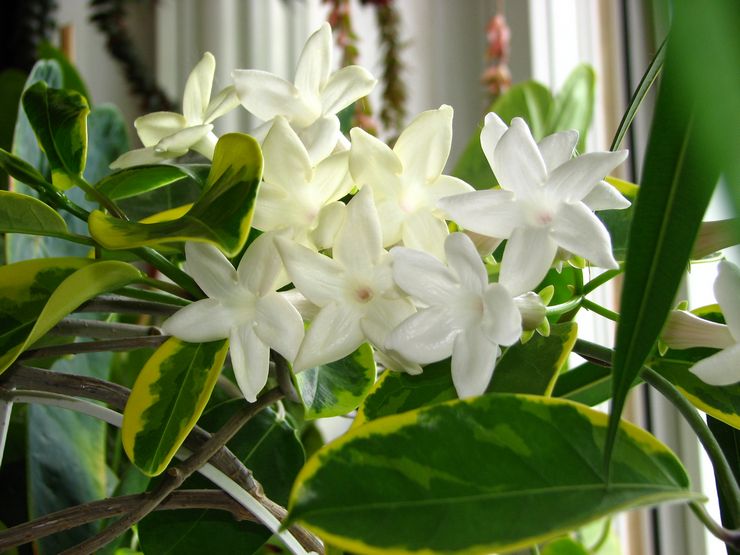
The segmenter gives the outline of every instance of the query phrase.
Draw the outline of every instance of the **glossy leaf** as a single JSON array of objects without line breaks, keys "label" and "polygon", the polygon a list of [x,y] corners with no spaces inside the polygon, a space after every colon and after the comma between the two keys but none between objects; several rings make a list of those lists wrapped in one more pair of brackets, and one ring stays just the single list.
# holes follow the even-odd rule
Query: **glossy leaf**
[{"label": "glossy leaf", "polygon": [[575,129],[579,131],[579,140],[576,148],[580,153],[584,152],[587,135],[592,119],[595,99],[595,73],[591,66],[584,64],[578,66],[571,72],[563,86],[554,99],[553,107],[548,122],[546,135],[562,130]]},{"label": "glossy leaf", "polygon": [[107,215],[100,211],[92,212],[88,222],[91,235],[104,247],[114,250],[176,242],[186,240],[206,242],[216,245],[229,256],[236,255],[246,241],[249,232],[256,196],[262,173],[262,157],[258,143],[248,135],[232,133],[222,136],[217,144],[205,191],[184,216],[174,220],[155,223],[127,222]]},{"label": "glossy leaf", "polygon": [[595,406],[611,398],[611,373],[610,368],[587,362],[561,374],[557,381],[553,392],[553,396],[575,401],[590,406]]},{"label": "glossy leaf", "polygon": [[122,437],[124,448],[130,460],[145,474],[151,476],[158,475],[165,469],[200,416],[207,403],[222,367],[228,350],[228,342],[224,340],[202,343],[186,343],[172,337],[158,348],[142,369],[133,387],[123,415]]},{"label": "glossy leaf", "polygon": [[5,371],[25,349],[46,334],[50,329],[84,302],[102,293],[120,288],[141,277],[141,273],[134,267],[126,263],[115,261],[94,262],[86,259],[62,258],[30,260],[0,267],[0,354],[0,372]]},{"label": "glossy leaf", "polygon": [[701,112],[697,113],[697,101],[688,102],[683,96],[682,74],[684,63],[677,54],[674,38],[669,38],[663,75],[645,158],[640,190],[636,201],[629,239],[613,370],[613,395],[611,432],[606,451],[608,456],[628,391],[653,347],[674,301],[675,295],[690,257],[693,242],[719,176],[719,168],[716,158],[706,155],[696,125]]},{"label": "glossy leaf", "polygon": [[159,165],[139,166],[125,169],[114,173],[100,181],[96,187],[110,198],[114,200],[128,198],[185,180],[191,179],[201,184],[205,184],[209,165],[179,165],[157,164]]},{"label": "glossy leaf", "polygon": [[38,59],[53,60],[57,62],[61,70],[65,88],[75,91],[82,95],[91,106],[92,104],[92,99],[86,86],[78,71],[63,52],[48,42],[42,42],[38,47]]},{"label": "glossy leaf", "polygon": [[22,233],[38,235],[63,235],[67,233],[67,227],[63,218],[53,209],[34,197],[6,191],[0,191],[0,232],[7,233]]},{"label": "glossy leaf", "polygon": [[626,256],[629,233],[634,213],[634,205],[639,189],[638,185],[609,176],[605,180],[616,188],[624,197],[633,204],[627,208],[616,210],[601,210],[596,212],[596,216],[602,221],[607,229],[611,238],[613,255],[617,261],[624,261]]},{"label": "glossy leaf", "polygon": [[42,190],[47,189],[48,185],[43,175],[35,168],[20,158],[0,148],[0,167],[14,179],[23,183],[27,184],[37,190]]},{"label": "glossy leaf", "polygon": [[607,415],[577,404],[551,398],[503,394],[491,394],[464,401],[455,401],[376,420],[353,430],[316,453],[303,467],[291,495],[289,522],[300,521],[334,546],[357,553],[447,553],[459,551],[472,554],[513,550],[555,537],[605,515],[625,509],[665,502],[700,498],[689,491],[689,478],[675,455],[648,433],[626,422],[620,423],[609,483],[603,472],[603,450],[607,428]]},{"label": "glossy leaf", "polygon": [[364,342],[356,351],[344,358],[334,362],[297,373],[294,377],[296,387],[305,409],[305,418],[309,420],[319,418],[344,415],[357,408],[368,393],[376,379],[376,367],[371,346]]},{"label": "glossy leaf", "polygon": [[58,188],[64,190],[71,188],[75,183],[75,179],[80,178],[85,167],[87,152],[87,125],[86,120],[90,110],[85,98],[76,92],[48,87],[42,80],[27,88],[23,96],[23,106],[41,147],[46,155],[50,165],[53,184]]},{"label": "glossy leaf", "polygon": [[123,115],[114,105],[104,105],[93,106],[87,119],[88,134],[89,138],[88,142],[87,159],[84,174],[85,179],[90,183],[96,183],[111,173],[110,164],[122,154],[129,150],[128,127]]}]

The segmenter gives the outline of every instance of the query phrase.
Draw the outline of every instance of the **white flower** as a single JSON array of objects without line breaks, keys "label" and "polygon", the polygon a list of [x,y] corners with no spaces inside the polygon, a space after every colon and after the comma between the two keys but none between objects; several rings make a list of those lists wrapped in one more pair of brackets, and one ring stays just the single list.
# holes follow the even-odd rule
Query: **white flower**
[{"label": "white flower", "polygon": [[493,373],[496,360],[500,352],[499,345],[509,346],[518,340],[522,332],[522,318],[511,295],[504,286],[494,283],[489,285],[485,268],[471,240],[464,233],[452,233],[445,241],[447,267],[430,254],[403,247],[395,247],[391,251],[394,260],[393,271],[394,278],[399,287],[427,306],[399,325],[386,340],[386,348],[420,364],[426,364],[450,357],[453,383],[460,398],[483,394]]},{"label": "white flower", "polygon": [[221,91],[215,98],[211,99],[211,92],[215,70],[215,59],[210,52],[206,52],[190,74],[185,85],[183,100],[183,114],[162,111],[149,114],[136,119],[134,125],[145,148],[134,150],[124,154],[112,163],[110,168],[119,169],[137,165],[156,163],[184,155],[191,149],[200,153],[208,159],[212,159],[215,146],[218,139],[212,131],[214,121],[237,106],[239,102],[233,85]]},{"label": "white flower", "polygon": [[314,167],[303,144],[284,118],[278,117],[264,141],[263,150],[265,161],[263,181],[258,193],[253,223],[254,227],[262,231],[289,230],[289,238],[313,249],[322,249],[330,247],[344,214],[344,204],[338,201],[352,190],[352,184],[348,170],[348,152],[342,152],[331,155]]},{"label": "white flower", "polygon": [[496,114],[489,113],[481,137],[482,148],[502,188],[441,199],[439,205],[449,216],[465,228],[486,236],[508,239],[501,266],[500,280],[514,295],[532,290],[547,273],[559,247],[604,268],[618,268],[611,251],[611,239],[605,227],[591,210],[626,207],[630,204],[601,179],[627,157],[627,151],[589,153],[571,159],[578,137],[575,131],[558,132],[545,138],[537,145],[525,121],[515,117],[509,129]]},{"label": "white flower", "polygon": [[472,191],[472,187],[458,178],[441,174],[449,156],[452,137],[453,108],[444,104],[439,109],[423,112],[402,132],[392,150],[381,141],[358,128],[351,129],[350,173],[360,187],[368,186],[372,188],[380,217],[383,234],[383,246],[390,246],[403,242],[404,246],[429,252],[441,258],[444,254],[443,245],[448,232],[443,215],[437,208],[438,199]]},{"label": "white flower", "polygon": [[734,384],[740,380],[740,269],[724,259],[719,265],[718,275],[714,283],[714,292],[725,319],[726,325],[719,324],[702,319],[686,311],[675,311],[670,314],[662,335],[663,340],[670,348],[683,349],[695,347],[709,347],[723,350],[698,362],[689,370],[707,384],[719,386]]},{"label": "white flower", "polygon": [[270,234],[263,234],[250,245],[236,270],[221,252],[211,245],[191,242],[186,243],[186,269],[209,298],[197,301],[181,309],[162,325],[165,332],[187,342],[203,342],[229,338],[232,367],[239,386],[248,401],[253,402],[268,378],[270,348],[274,349],[289,361],[294,359],[304,334],[303,322],[299,313],[286,299],[274,291],[278,274],[282,267]]},{"label": "white flower", "polygon": [[332,258],[322,255],[296,243],[280,238],[275,241],[289,275],[295,286],[307,299],[320,308],[307,331],[294,364],[295,372],[337,360],[350,354],[366,340],[381,348],[389,331],[414,311],[413,304],[401,294],[393,282],[390,256],[382,247],[379,223],[370,188],[361,191],[347,204],[347,216],[337,235]]},{"label": "white flower", "polygon": [[346,142],[340,131],[340,124],[336,114],[345,107],[368,94],[377,82],[364,68],[354,65],[343,68],[331,74],[332,52],[331,29],[328,23],[324,23],[306,42],[296,67],[294,84],[271,73],[258,70],[235,70],[232,74],[240,101],[244,108],[266,123],[252,133],[259,139],[263,137],[276,116],[283,116],[298,133],[314,161],[321,160],[334,150],[337,145]]}]

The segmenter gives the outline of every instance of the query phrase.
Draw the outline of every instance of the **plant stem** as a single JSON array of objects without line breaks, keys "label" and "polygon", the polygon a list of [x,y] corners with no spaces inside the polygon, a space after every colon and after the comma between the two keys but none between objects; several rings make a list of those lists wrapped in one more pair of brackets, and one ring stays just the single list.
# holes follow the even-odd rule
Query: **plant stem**
[{"label": "plant stem", "polygon": [[133,250],[132,252],[137,255],[143,260],[149,263],[182,288],[196,299],[205,298],[196,282],[190,276],[168,260],[157,251],[147,247],[142,247]]},{"label": "plant stem", "polygon": [[157,347],[169,339],[170,336],[163,335],[155,336],[145,336],[120,339],[105,340],[86,342],[77,342],[28,350],[19,357],[19,360],[53,357],[75,354],[99,352],[126,351],[148,347]]},{"label": "plant stem", "polygon": [[615,322],[619,322],[619,314],[604,307],[585,298],[583,298],[582,301],[581,306],[586,309],[596,313],[606,318]]},{"label": "plant stem", "polygon": [[606,518],[603,525],[600,533],[593,546],[587,549],[589,553],[596,553],[604,546],[607,541],[609,537],[612,522],[611,518]]},{"label": "plant stem", "polygon": [[171,304],[142,300],[133,300],[117,295],[101,295],[83,304],[76,312],[130,313],[137,314],[146,314],[164,316],[169,316],[176,312],[179,308]]},{"label": "plant stem", "polygon": [[[146,494],[135,494],[100,500],[64,509],[16,526],[0,532],[0,551],[8,550],[14,547],[37,540],[44,537],[88,523],[120,515],[131,510],[146,499]],[[197,509],[213,509],[230,511],[237,520],[257,521],[255,516],[221,490],[180,490],[174,492],[158,506],[156,510]]]},{"label": "plant stem", "polygon": [[169,293],[181,301],[185,291],[175,284],[167,281],[148,277],[144,277],[138,282]]},{"label": "plant stem", "polygon": [[182,297],[187,296],[185,291],[176,286],[174,286],[179,292],[178,297],[168,293],[164,293],[128,286],[116,290],[117,294],[123,297],[162,303],[172,305],[179,307],[185,306],[191,302]]},{"label": "plant stem", "polygon": [[689,507],[695,515],[705,526],[710,533],[730,547],[736,550],[740,548],[740,530],[729,530],[723,527],[719,524],[709,515],[704,506],[696,502],[690,502]]},{"label": "plant stem", "polygon": [[583,296],[577,296],[563,303],[546,307],[546,315],[558,315],[566,313],[578,308],[583,300]]},{"label": "plant stem", "polygon": [[592,279],[583,286],[583,291],[584,295],[588,294],[617,276],[624,272],[624,269],[620,267],[619,269],[609,270],[602,273],[596,277]]},{"label": "plant stem", "polygon": [[180,465],[168,469],[165,478],[160,482],[155,490],[149,493],[145,501],[140,504],[133,510],[94,536],[69,549],[65,550],[61,555],[83,555],[95,552],[107,545],[138,522],[157,507],[165,498],[181,485],[187,478],[204,465],[214,455],[255,415],[263,409],[283,397],[282,393],[278,388],[269,391],[252,404],[246,404],[231,417],[221,429],[210,437],[202,446]]},{"label": "plant stem", "polygon": [[653,370],[647,367],[643,367],[640,374],[643,380],[661,393],[681,414],[694,431],[705,450],[713,466],[718,486],[725,494],[728,506],[735,522],[740,514],[740,489],[729,464],[719,444],[701,416],[691,403],[667,380]]},{"label": "plant stem", "polygon": [[128,337],[138,337],[146,335],[163,335],[162,330],[155,326],[150,326],[92,320],[86,320],[70,318],[63,318],[49,333],[56,335],[62,335],[84,337],[99,339],[121,338]]},{"label": "plant stem", "polygon": [[80,187],[85,193],[96,200],[100,206],[105,208],[109,213],[117,218],[124,220],[128,220],[127,217],[113,201],[90,184],[81,176],[74,176],[73,179],[76,185]]}]

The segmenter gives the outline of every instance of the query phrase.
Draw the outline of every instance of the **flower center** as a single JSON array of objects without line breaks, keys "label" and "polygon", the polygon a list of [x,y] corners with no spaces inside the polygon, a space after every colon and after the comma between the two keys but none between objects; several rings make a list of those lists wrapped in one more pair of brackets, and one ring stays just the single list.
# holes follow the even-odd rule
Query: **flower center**
[{"label": "flower center", "polygon": [[372,300],[374,295],[373,291],[370,287],[366,286],[362,286],[355,289],[354,294],[356,300],[361,303],[367,303]]}]

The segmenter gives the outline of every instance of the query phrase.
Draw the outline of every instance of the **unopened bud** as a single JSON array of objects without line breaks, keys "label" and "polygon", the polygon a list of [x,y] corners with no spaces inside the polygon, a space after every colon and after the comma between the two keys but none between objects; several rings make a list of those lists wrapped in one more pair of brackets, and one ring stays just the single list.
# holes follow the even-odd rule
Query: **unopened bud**
[{"label": "unopened bud", "polygon": [[514,301],[522,317],[522,326],[525,331],[535,330],[542,324],[546,317],[546,306],[541,297],[537,294],[533,292],[528,293],[515,297]]}]

